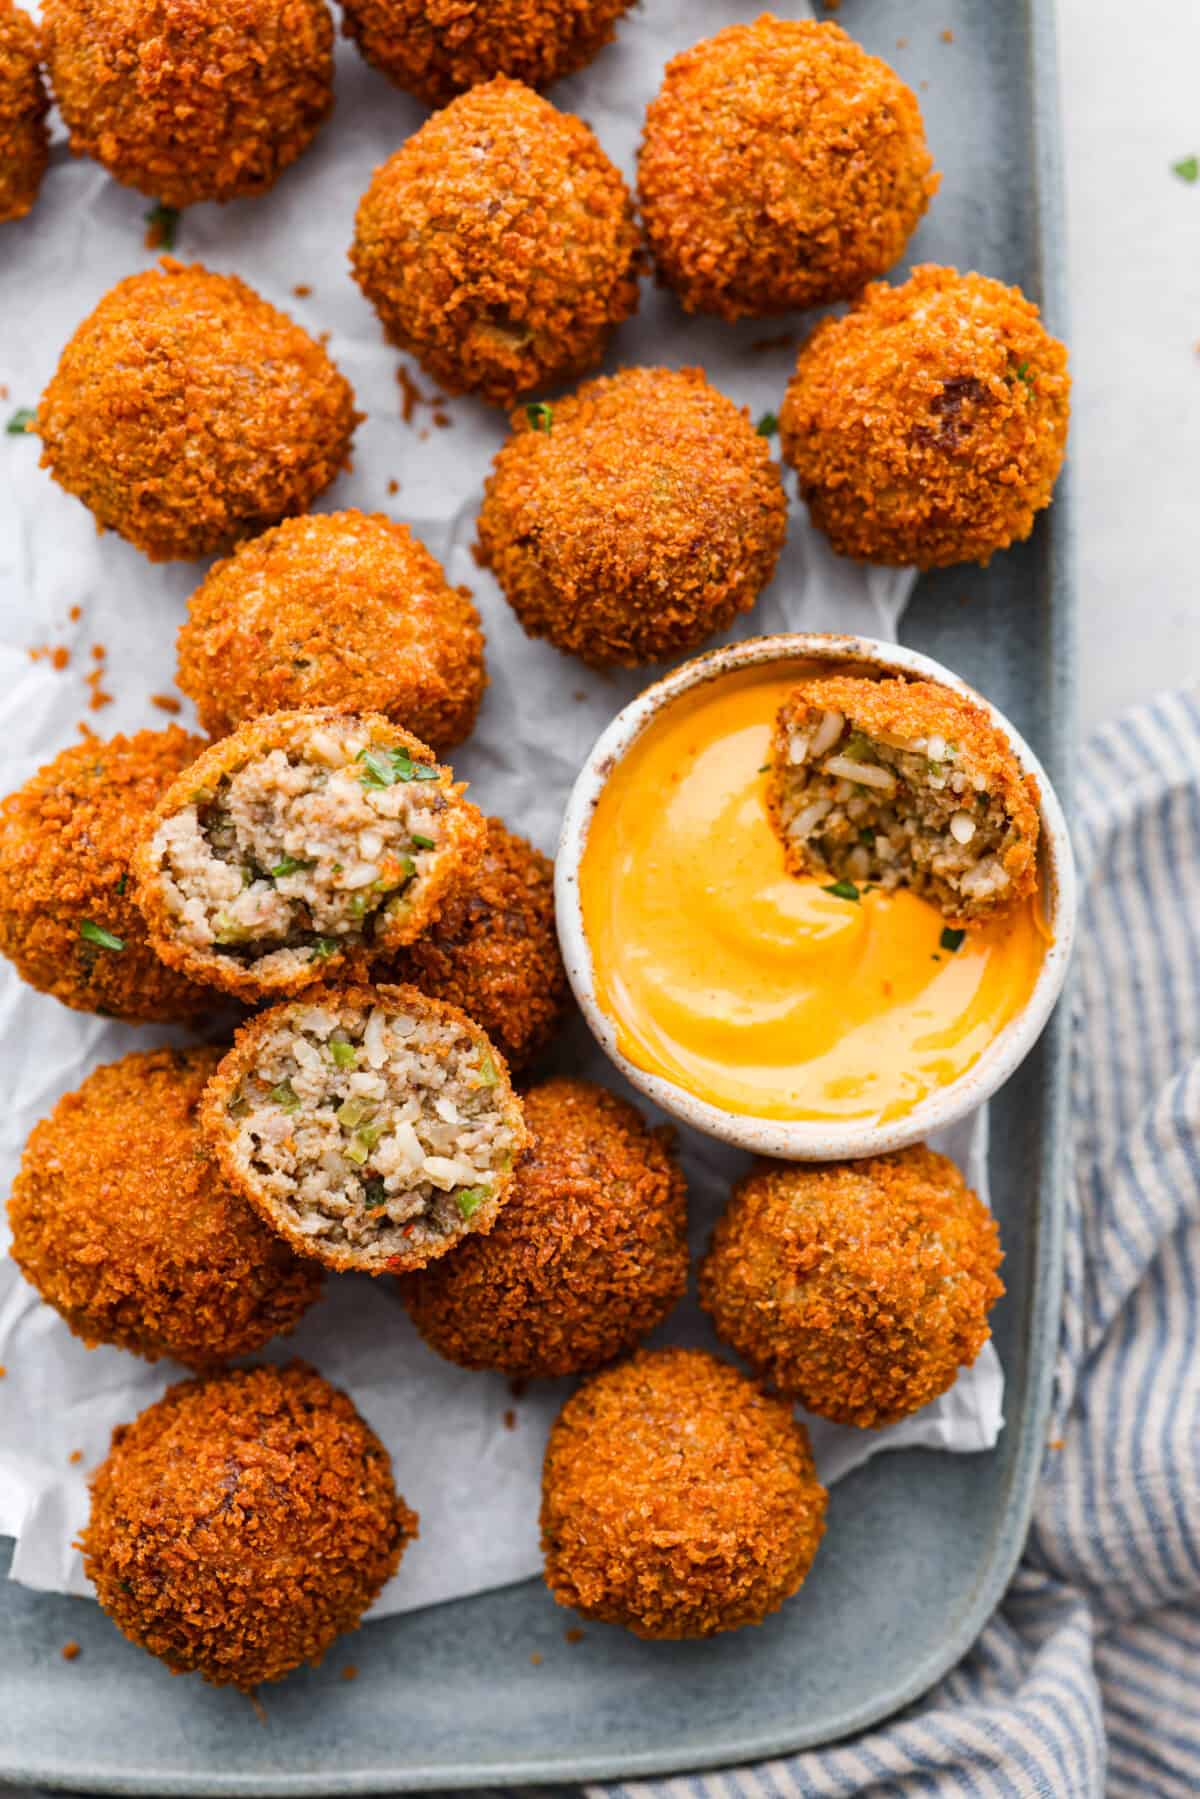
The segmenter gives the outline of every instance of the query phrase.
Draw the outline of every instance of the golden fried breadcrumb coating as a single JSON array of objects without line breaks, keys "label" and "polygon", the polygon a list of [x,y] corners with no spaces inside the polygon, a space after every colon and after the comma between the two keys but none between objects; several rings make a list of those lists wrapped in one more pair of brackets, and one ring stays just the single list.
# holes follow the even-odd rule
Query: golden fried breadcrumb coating
[{"label": "golden fried breadcrumb coating", "polygon": [[647,1352],[591,1378],[568,1400],[551,1431],[544,1464],[541,1527],[546,1580],[557,1602],[650,1639],[695,1638],[760,1622],[801,1586],[823,1535],[826,1493],[816,1477],[807,1433],[786,1404],[766,1396],[737,1371],[702,1351],[676,1348]]},{"label": "golden fried breadcrumb coating", "polygon": [[42,15],[47,66],[74,152],[98,159],[114,178],[171,207],[262,193],[307,146],[333,105],[333,24],[323,0],[138,0],[43,0]]},{"label": "golden fried breadcrumb coating", "polygon": [[343,31],[355,40],[365,58],[401,86],[434,105],[443,105],[459,92],[504,74],[539,89],[581,68],[613,37],[615,24],[633,0],[487,0],[487,5],[463,4],[461,0],[343,0]]},{"label": "golden fried breadcrumb coating", "polygon": [[1049,504],[1066,448],[1070,388],[1066,348],[1043,328],[1037,307],[1014,288],[973,273],[924,264],[902,286],[871,285],[847,316],[822,321],[802,347],[780,416],[783,453],[794,468],[813,523],[827,534],[836,552],[867,561],[932,568],[970,561],[986,564],[993,552],[1029,536],[1036,512]]},{"label": "golden fried breadcrumb coating", "polygon": [[786,501],[778,469],[745,412],[709,385],[700,369],[631,368],[593,381],[529,419],[523,410],[513,415],[514,434],[496,456],[478,522],[480,548],[526,631],[594,665],[632,665],[693,649],[749,608],[770,579],[786,534]]},{"label": "golden fried breadcrumb coating", "polygon": [[49,135],[45,121],[49,103],[39,63],[37,29],[29,15],[10,0],[0,0],[0,223],[26,216],[36,199],[49,155]]},{"label": "golden fried breadcrumb coating", "polygon": [[355,279],[375,307],[392,342],[411,352],[448,392],[474,392],[501,405],[533,387],[567,380],[599,362],[610,330],[636,309],[640,251],[630,195],[619,173],[583,122],[558,110],[521,83],[499,77],[466,93],[435,115],[378,169],[358,208],[351,258]]},{"label": "golden fried breadcrumb coating", "polygon": [[464,1367],[493,1369],[518,1378],[565,1375],[598,1368],[649,1335],[682,1297],[687,1284],[686,1185],[666,1137],[648,1130],[633,1105],[588,1081],[560,1077],[533,1087],[522,1098],[532,1142],[517,1170],[513,1192],[489,1235],[470,1237],[450,1255],[399,1282],[404,1303],[426,1343],[440,1354]]},{"label": "golden fried breadcrumb coating", "polygon": [[388,1452],[345,1395],[298,1361],[284,1368],[262,1367],[176,1384],[131,1423],[115,1429],[109,1456],[92,1477],[91,1514],[81,1538],[85,1570],[103,1608],[124,1635],[164,1661],[173,1673],[200,1672],[208,1682],[249,1690],[305,1663],[318,1664],[337,1636],[353,1629],[395,1571],[408,1542],[417,1536],[418,1518],[396,1494]]},{"label": "golden fried breadcrumb coating", "polygon": [[732,25],[674,58],[648,111],[639,161],[639,195],[642,217],[659,278],[673,288],[687,309],[713,312],[727,318],[766,315],[846,298],[896,263],[937,186],[916,97],[885,63],[867,54],[835,24],[761,16],[755,23]]},{"label": "golden fried breadcrumb coating", "polygon": [[461,742],[473,727],[486,682],[483,630],[466,588],[450,588],[440,564],[406,527],[380,514],[347,511],[298,517],[241,544],[234,555],[215,566],[189,600],[189,619],[180,630],[178,684],[195,702],[202,725],[215,738],[229,733],[247,718],[285,708],[324,706],[384,714],[442,752]]},{"label": "golden fried breadcrumb coating", "polygon": [[116,530],[155,561],[205,556],[307,507],[350,461],[350,443],[357,421],[353,392],[317,341],[238,279],[164,257],[158,267],[121,280],[76,329],[39,404],[36,428],[43,440],[42,465],[93,512],[99,527]]},{"label": "golden fried breadcrumb coating", "polygon": [[210,994],[165,966],[151,948],[144,920],[134,900],[131,860],[139,832],[168,786],[203,748],[203,740],[174,727],[70,745],[0,805],[0,949],[16,966],[21,978],[76,1010],[102,1013],[132,1022],[187,1019],[213,1003]]},{"label": "golden fried breadcrumb coating", "polygon": [[[1009,911],[1036,892],[1040,797],[1036,777],[1023,773],[1008,739],[980,703],[937,682],[830,675],[799,682],[780,710],[773,733],[768,808],[791,874],[855,879],[919,892],[939,905],[952,925],[974,927]],[[864,784],[868,778],[893,781],[890,789]],[[796,830],[821,811],[805,835]],[[850,772],[867,771],[858,783]]]},{"label": "golden fried breadcrumb coating", "polygon": [[462,888],[447,900],[428,931],[375,970],[375,978],[411,983],[429,996],[456,1004],[479,1024],[516,1072],[526,1067],[543,1050],[561,1024],[569,1003],[569,990],[556,932],[552,861],[494,817],[486,820],[487,838],[480,864]]},{"label": "golden fried breadcrumb coating", "polygon": [[700,1297],[720,1336],[785,1396],[836,1422],[870,1428],[889,1424],[916,1411],[953,1385],[960,1367],[972,1364],[989,1336],[987,1313],[1004,1290],[996,1271],[1002,1258],[995,1221],[950,1161],[922,1144],[893,1154],[851,1162],[808,1165],[761,1161],[736,1187],[699,1271]]},{"label": "golden fried breadcrumb coating", "polygon": [[295,1257],[224,1180],[199,1128],[200,1095],[222,1056],[219,1047],[134,1052],[116,1064],[99,1067],[34,1128],[9,1203],[13,1258],[26,1278],[89,1346],[109,1342],[153,1361],[165,1355],[198,1369],[258,1350],[272,1337],[291,1330],[321,1290],[318,1265]]}]

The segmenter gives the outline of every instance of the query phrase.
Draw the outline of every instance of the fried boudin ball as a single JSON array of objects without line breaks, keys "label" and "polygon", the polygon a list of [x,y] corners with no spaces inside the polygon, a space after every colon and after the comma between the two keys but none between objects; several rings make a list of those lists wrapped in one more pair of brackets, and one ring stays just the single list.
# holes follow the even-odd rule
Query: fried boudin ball
[{"label": "fried boudin ball", "polygon": [[468,882],[446,901],[431,928],[375,972],[376,976],[413,984],[429,996],[459,1006],[482,1027],[516,1072],[525,1068],[545,1048],[563,1020],[569,1001],[569,989],[556,933],[553,862],[523,838],[507,830],[500,818],[489,818],[483,857]]},{"label": "fried boudin ball", "polygon": [[214,738],[227,734],[248,718],[281,709],[326,706],[382,714],[443,752],[463,741],[474,725],[486,681],[483,632],[466,588],[450,588],[439,563],[406,527],[385,517],[352,510],[295,518],[240,545],[232,557],[215,565],[189,602],[189,619],[179,634],[179,686],[195,701],[201,722]]},{"label": "fried boudin ball", "polygon": [[735,1189],[699,1273],[700,1298],[721,1337],[786,1397],[840,1423],[868,1428],[886,1425],[915,1412],[952,1386],[960,1366],[971,1365],[989,1336],[988,1311],[1004,1290],[996,1272],[1002,1258],[995,1221],[951,1161],[921,1144],[897,1153],[858,1161],[809,1165],[762,1161]]},{"label": "fried boudin ball", "polygon": [[115,179],[173,208],[260,193],[306,148],[333,105],[333,25],[323,0],[134,0],[43,0],[42,15],[47,66],[73,151],[97,159]]},{"label": "fried boudin ball", "polygon": [[291,1330],[319,1294],[321,1274],[315,1263],[298,1259],[225,1182],[201,1133],[198,1115],[201,1096],[222,1055],[218,1048],[138,1052],[94,1071],[77,1091],[68,1093],[30,1135],[9,1203],[13,1258],[26,1278],[88,1346],[108,1342],[153,1361],[164,1355],[200,1369],[257,1350],[274,1336]]},{"label": "fried boudin ball", "polygon": [[472,392],[501,405],[534,387],[565,381],[598,363],[611,330],[637,308],[639,243],[629,191],[588,127],[517,82],[500,77],[463,95],[431,118],[377,171],[358,208],[351,258],[354,275],[394,343],[413,354],[447,392]]},{"label": "fried boudin ball", "polygon": [[736,1370],[700,1350],[673,1348],[636,1354],[631,1360],[591,1378],[568,1400],[550,1433],[544,1466],[541,1523],[545,1578],[556,1600],[596,1619],[623,1625],[644,1639],[698,1638],[760,1622],[800,1588],[823,1536],[826,1493],[816,1476],[807,1433],[784,1402],[766,1396]]},{"label": "fried boudin ball", "polygon": [[34,204],[48,160],[49,136],[45,121],[49,104],[39,64],[37,30],[31,18],[11,0],[0,0],[0,223],[24,217]]},{"label": "fried boudin ball", "polygon": [[648,111],[639,160],[639,196],[644,226],[659,278],[673,288],[687,309],[712,312],[729,319],[770,314],[845,299],[896,263],[937,186],[916,97],[886,64],[862,50],[836,24],[761,16],[755,23],[732,25],[674,58]]},{"label": "fried boudin ball", "polygon": [[325,990],[261,1013],[241,1030],[206,1094],[201,1122],[228,1179],[295,1250],[338,1270],[403,1273],[425,1265],[474,1232],[490,1230],[513,1184],[513,1167],[528,1141],[523,1115],[502,1057],[478,1026],[459,1009],[427,998],[412,987],[384,986]]},{"label": "fried boudin ball", "polygon": [[980,703],[935,682],[834,675],[800,682],[779,712],[772,741],[768,806],[791,873],[911,890],[934,902],[953,925],[976,926],[1007,911],[1036,891],[1039,793],[1035,776],[1023,775],[1010,744]]},{"label": "fried boudin ball", "polygon": [[163,964],[151,947],[144,919],[134,900],[131,861],[138,836],[163,793],[203,748],[202,740],[173,727],[69,746],[0,805],[0,948],[27,983],[77,1010],[100,1013],[134,1023],[186,1020],[212,1004],[212,995]]},{"label": "fried boudin ball", "polygon": [[435,919],[444,901],[471,875],[483,851],[485,822],[450,773],[415,736],[377,714],[355,715],[315,708],[249,718],[234,734],[209,747],[165,793],[144,827],[133,861],[136,895],[157,952],[171,967],[246,1000],[283,996],[334,976],[358,973],[370,959],[408,943]]},{"label": "fried boudin ball", "polygon": [[595,666],[642,663],[691,650],[750,608],[772,576],[786,533],[787,506],[779,471],[745,411],[710,386],[700,369],[631,368],[587,383],[571,397],[513,415],[514,434],[496,456],[478,523],[480,550],[529,636],[543,637]]},{"label": "fried boudin ball", "polygon": [[266,1366],[177,1383],[129,1424],[116,1427],[108,1457],[91,1478],[91,1516],[81,1536],[84,1566],[103,1608],[124,1635],[164,1661],[173,1673],[199,1672],[209,1682],[248,1690],[322,1658],[337,1636],[354,1628],[396,1570],[408,1542],[417,1536],[418,1518],[396,1494],[388,1452],[346,1395],[298,1361],[286,1367]]},{"label": "fried boudin ball", "polygon": [[658,1326],[685,1293],[688,1268],[686,1185],[665,1136],[649,1130],[633,1105],[588,1081],[559,1077],[532,1088],[522,1096],[531,1145],[519,1166],[511,1195],[489,1235],[469,1239],[452,1254],[400,1282],[405,1305],[423,1339],[438,1353],[467,1368],[496,1370],[518,1379],[563,1375],[596,1369],[632,1347]]},{"label": "fried boudin ball", "polygon": [[343,30],[356,41],[364,57],[399,85],[432,105],[443,105],[460,92],[503,74],[540,89],[581,68],[614,36],[615,24],[633,0],[489,0],[485,6],[444,0],[343,0]]},{"label": "fried boudin ball", "polygon": [[820,322],[802,347],[780,416],[782,451],[794,469],[813,524],[826,533],[835,551],[861,560],[930,568],[971,561],[986,564],[993,552],[1030,536],[1036,512],[1048,505],[1065,454],[1070,388],[1065,347],[1043,329],[1038,309],[1017,290],[981,276],[926,264],[900,286],[871,285],[847,315]]},{"label": "fried boudin ball", "polygon": [[306,508],[349,462],[350,443],[357,420],[353,392],[317,341],[238,279],[163,257],[158,267],[121,280],[76,329],[39,404],[36,427],[43,440],[42,465],[92,511],[100,529],[114,529],[155,561],[205,556]]}]

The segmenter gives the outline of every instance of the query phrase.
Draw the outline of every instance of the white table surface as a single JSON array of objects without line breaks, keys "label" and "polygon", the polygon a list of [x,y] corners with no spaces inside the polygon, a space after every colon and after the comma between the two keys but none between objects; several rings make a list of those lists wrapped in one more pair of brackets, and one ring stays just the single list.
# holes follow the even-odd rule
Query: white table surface
[{"label": "white table surface", "polygon": [[[1200,682],[1200,182],[1190,186],[1171,174],[1170,163],[1200,150],[1200,0],[1153,0],[1134,10],[1127,0],[1059,0],[1061,73],[1065,138],[1074,410],[1071,443],[1075,485],[1081,637],[1080,724],[1085,730],[1165,687]],[[28,1799],[24,1790],[6,1789],[12,1799]]]},{"label": "white table surface", "polygon": [[1066,156],[1071,355],[1074,387],[1071,445],[1075,484],[1080,616],[1080,716],[1085,730],[1162,688],[1200,681],[1200,267],[1200,182],[1189,185],[1171,173],[1171,163],[1200,150],[1200,4],[1195,0],[1151,0],[1137,8],[1122,0],[1059,0],[1061,76]]}]

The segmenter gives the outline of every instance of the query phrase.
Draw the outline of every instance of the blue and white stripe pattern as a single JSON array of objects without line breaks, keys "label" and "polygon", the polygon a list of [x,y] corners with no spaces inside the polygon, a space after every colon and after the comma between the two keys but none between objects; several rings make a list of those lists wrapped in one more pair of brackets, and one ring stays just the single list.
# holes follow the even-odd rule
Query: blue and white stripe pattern
[{"label": "blue and white stripe pattern", "polygon": [[1068,1220],[1065,1297],[1050,1445],[1026,1557],[1005,1601],[966,1660],[906,1716],[845,1744],[741,1770],[593,1789],[589,1799],[790,1799],[849,1794],[962,1795],[964,1799],[1196,1799],[1200,1792],[1200,698],[1169,696],[1098,734],[1083,757],[1077,832],[1085,896],[1074,992],[1072,1106],[1076,1160]]}]

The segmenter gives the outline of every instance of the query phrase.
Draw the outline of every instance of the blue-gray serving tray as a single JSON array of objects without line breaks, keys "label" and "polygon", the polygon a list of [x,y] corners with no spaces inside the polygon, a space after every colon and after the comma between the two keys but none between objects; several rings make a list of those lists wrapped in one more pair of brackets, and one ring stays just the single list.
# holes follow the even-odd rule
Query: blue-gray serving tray
[{"label": "blue-gray serving tray", "polygon": [[[856,1732],[916,1699],[966,1651],[1001,1594],[1020,1553],[1044,1450],[1058,1312],[1065,1145],[1066,1016],[1061,1011],[1031,1058],[993,1105],[992,1187],[1006,1249],[1007,1294],[993,1320],[1007,1379],[1007,1426],[995,1451],[971,1457],[908,1451],[879,1457],[832,1490],[827,1538],[803,1593],[761,1628],[702,1644],[651,1645],[598,1625],[569,1646],[563,1632],[571,1621],[535,1582],[368,1626],[317,1670],[267,1691],[262,1719],[244,1699],[170,1676],[119,1636],[91,1602],[35,1595],[0,1579],[0,1777],[46,1786],[150,1794],[334,1794],[643,1775],[775,1755]],[[1064,330],[1053,0],[844,0],[839,21],[916,83],[944,186],[914,246],[914,259],[953,262],[1019,283],[1043,304],[1051,328]],[[1063,485],[1030,543],[979,569],[953,570],[920,582],[902,634],[982,688],[1030,740],[1068,801],[1071,746],[1072,595],[1068,508]],[[81,1643],[81,1659],[67,1665],[59,1652],[69,1637]],[[350,1659],[360,1668],[353,1683],[338,1677]]]}]

